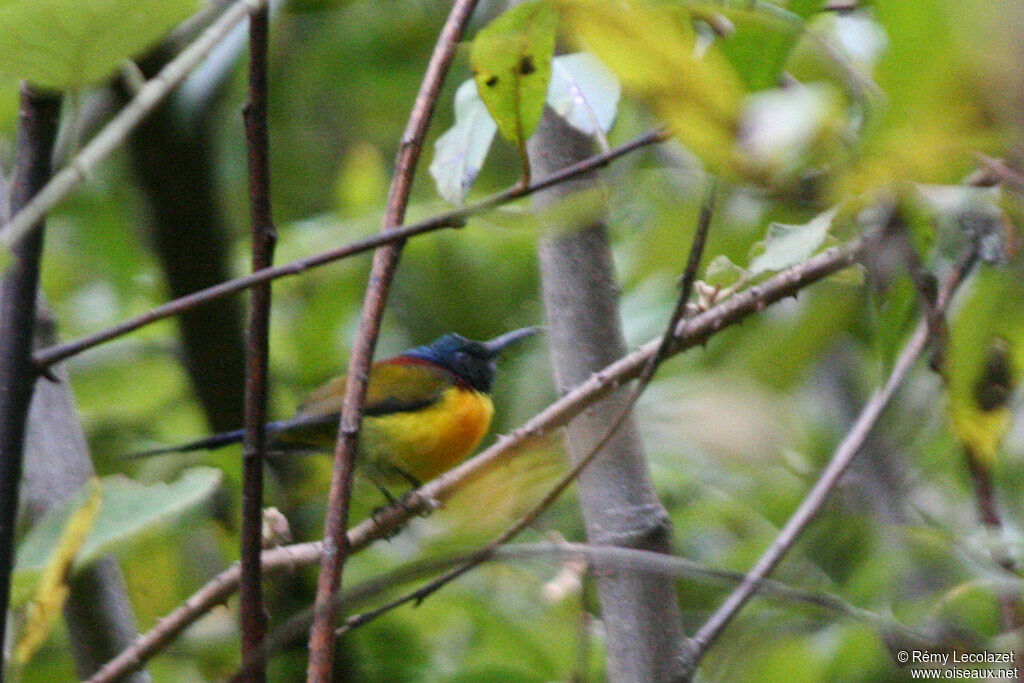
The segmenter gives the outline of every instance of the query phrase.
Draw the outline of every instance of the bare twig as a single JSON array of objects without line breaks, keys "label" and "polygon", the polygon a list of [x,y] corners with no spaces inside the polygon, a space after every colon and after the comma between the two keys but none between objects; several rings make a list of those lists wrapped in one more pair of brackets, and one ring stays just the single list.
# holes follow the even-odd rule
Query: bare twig
[{"label": "bare twig", "polygon": [[[330,679],[333,665],[335,606],[333,596],[340,586],[345,559],[348,552],[348,515],[358,436],[372,358],[386,301],[404,242],[398,241],[383,246],[375,253],[358,332],[351,354],[335,452],[325,523],[324,545],[309,641],[307,681],[325,683]],[[456,0],[440,33],[401,141],[382,231],[390,231],[403,223],[417,163],[428,127],[444,80],[477,0]]]},{"label": "bare twig", "polygon": [[343,246],[272,268],[267,268],[188,295],[156,307],[145,313],[93,334],[37,352],[33,358],[35,365],[40,369],[158,321],[178,314],[212,300],[242,291],[264,282],[292,275],[388,244],[403,241],[411,237],[445,228],[462,227],[469,218],[602,167],[631,152],[666,140],[666,132],[653,129],[605,153],[600,154],[546,177],[526,187],[517,186],[494,194],[474,204],[368,237]]},{"label": "bare twig", "polygon": [[[990,471],[969,448],[965,446],[965,459],[970,476],[977,509],[983,525],[993,534],[1005,534],[1005,527],[998,509],[997,499]],[[1020,602],[1020,592],[1017,587],[1000,589],[998,596],[1001,628],[1005,633],[1020,628],[1024,620],[1024,614]],[[993,562],[1010,576],[1016,576],[1016,561],[1001,544],[992,544],[991,555]]]},{"label": "bare twig", "polygon": [[990,157],[979,153],[976,155],[980,164],[986,172],[992,175],[997,181],[1002,183],[1009,187],[1018,193],[1024,193],[1024,174],[1009,165],[1003,160]]},{"label": "bare twig", "polygon": [[[243,442],[243,481],[242,500],[240,612],[243,661],[261,650],[266,631],[266,615],[264,610],[261,578],[263,471],[266,449],[268,342],[271,293],[271,282],[265,282],[253,288],[248,334],[245,402],[245,432]],[[276,237],[270,202],[270,178],[267,104],[269,9],[265,6],[251,14],[249,29],[249,99],[244,111],[248,157],[252,231],[252,267],[255,272],[272,265]],[[249,672],[247,679],[256,682],[266,680],[265,670],[258,666]]]},{"label": "bare twig", "polygon": [[[884,385],[875,392],[864,407],[857,420],[837,448],[832,458],[815,484],[773,542],[749,572],[743,581],[698,631],[692,639],[688,672],[693,673],[705,653],[792,547],[821,510],[828,497],[859,451],[890,400],[930,341],[932,328],[926,314],[905,346]],[[939,295],[935,307],[940,315],[945,309],[951,297],[965,276],[971,261],[965,261],[953,271]]]},{"label": "bare twig", "polygon": [[[511,454],[524,443],[554,430],[603,397],[615,387],[638,376],[661,344],[659,337],[595,374],[496,443],[469,460],[441,475],[408,495],[401,506],[391,506],[348,531],[349,551],[355,551],[392,532],[413,516],[431,510],[435,502],[445,500],[455,491]],[[718,332],[832,274],[852,265],[863,251],[863,241],[857,240],[844,246],[830,249],[760,284],[738,293],[677,327],[669,355],[706,343]],[[240,572],[237,564],[218,575],[103,668],[91,681],[95,683],[113,680],[139,667],[205,612],[222,603],[237,589]],[[316,541],[263,551],[263,569],[304,566],[319,561],[322,543]]]},{"label": "bare twig", "polygon": [[92,168],[123,143],[132,130],[156,107],[221,40],[231,29],[251,12],[264,6],[267,0],[239,0],[230,7],[176,58],[140,89],[131,102],[114,119],[35,195],[31,201],[15,213],[0,233],[0,245],[10,247],[23,239],[44,216],[73,189],[87,178]]},{"label": "bare twig", "polygon": [[[0,233],[0,250],[11,244],[11,260],[0,280],[0,614],[6,615],[9,600],[11,575],[14,563],[15,522],[18,506],[27,418],[36,377],[31,361],[32,345],[36,316],[39,274],[43,243],[43,215],[33,221],[29,239],[14,242],[5,242],[6,231]],[[15,212],[27,204],[48,181],[51,171],[51,159],[59,122],[60,98],[51,94],[39,94],[23,83],[21,90],[15,175],[12,183],[11,210]],[[0,620],[0,651],[4,651],[7,618]]]}]

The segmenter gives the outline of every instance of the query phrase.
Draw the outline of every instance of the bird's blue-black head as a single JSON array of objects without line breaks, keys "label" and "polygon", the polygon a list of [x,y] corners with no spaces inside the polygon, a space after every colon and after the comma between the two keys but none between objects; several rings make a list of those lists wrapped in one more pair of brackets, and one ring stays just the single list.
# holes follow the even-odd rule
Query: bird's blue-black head
[{"label": "bird's blue-black head", "polygon": [[486,393],[490,393],[496,369],[495,360],[502,350],[524,338],[536,333],[539,328],[529,327],[512,331],[486,342],[474,341],[453,333],[445,335],[429,344],[411,349],[403,355],[437,364],[452,373],[475,390]]}]

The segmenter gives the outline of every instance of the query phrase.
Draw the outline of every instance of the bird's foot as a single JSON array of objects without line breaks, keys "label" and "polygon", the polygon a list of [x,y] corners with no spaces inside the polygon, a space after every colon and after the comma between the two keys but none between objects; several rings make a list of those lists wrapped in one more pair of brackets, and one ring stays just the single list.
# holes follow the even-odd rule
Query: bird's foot
[{"label": "bird's foot", "polygon": [[438,499],[431,497],[422,497],[423,504],[418,513],[421,517],[426,517],[428,516],[437,510],[443,508],[443,503]]},{"label": "bird's foot", "polygon": [[388,541],[398,535],[402,529],[402,525],[389,522],[390,515],[388,513],[393,505],[380,506],[373,509],[371,513],[371,519],[377,527],[384,530],[380,537]]},{"label": "bird's foot", "polygon": [[429,501],[419,496],[418,495],[414,501],[413,496],[414,490],[405,493],[393,504],[402,510],[406,515],[411,516],[416,515],[423,516],[425,511],[425,506],[429,508]]}]

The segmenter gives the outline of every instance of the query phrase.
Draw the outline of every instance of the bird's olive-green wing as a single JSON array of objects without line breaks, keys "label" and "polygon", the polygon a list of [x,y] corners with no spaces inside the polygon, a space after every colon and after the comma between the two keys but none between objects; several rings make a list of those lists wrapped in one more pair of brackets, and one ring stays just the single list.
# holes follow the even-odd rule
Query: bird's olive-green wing
[{"label": "bird's olive-green wing", "polygon": [[[446,388],[451,387],[451,380],[444,371],[421,363],[399,363],[384,361],[374,365],[371,370],[364,410],[365,416],[376,416],[393,413],[419,410],[437,402]],[[341,411],[347,379],[339,376],[313,391],[302,404],[296,416],[336,415]]]},{"label": "bird's olive-green wing", "polygon": [[[371,417],[418,410],[429,406],[438,401],[445,389],[451,385],[451,381],[443,370],[417,363],[404,364],[385,361],[374,365],[371,370],[364,411],[364,416]],[[339,416],[344,397],[346,382],[344,376],[331,380],[312,392],[302,404],[294,417],[280,424],[274,435],[274,443],[280,447],[319,450],[329,450],[335,443]]]}]

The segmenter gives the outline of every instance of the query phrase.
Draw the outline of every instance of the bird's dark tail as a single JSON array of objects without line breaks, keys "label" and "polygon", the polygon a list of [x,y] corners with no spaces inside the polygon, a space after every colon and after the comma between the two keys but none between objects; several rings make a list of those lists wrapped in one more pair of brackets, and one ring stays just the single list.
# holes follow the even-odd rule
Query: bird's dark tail
[{"label": "bird's dark tail", "polygon": [[[185,453],[204,450],[214,450],[243,441],[245,429],[238,429],[231,431],[215,434],[193,441],[175,445],[140,451],[126,455],[125,459],[135,459],[174,453]],[[277,433],[287,426],[287,422],[273,422],[266,425],[267,434],[271,435]]]},{"label": "bird's dark tail", "polygon": [[[271,442],[273,449],[288,452],[308,450],[324,450],[319,443],[320,439],[315,438],[310,442],[303,430],[311,428],[316,430],[325,426],[337,425],[339,417],[337,413],[329,413],[324,415],[299,415],[290,419],[267,423],[265,429],[268,437],[276,437]],[[204,450],[214,450],[243,441],[244,428],[212,435],[186,443],[136,452],[126,455],[125,459],[135,459],[173,453],[185,453]]]},{"label": "bird's dark tail", "polygon": [[240,429],[212,435],[201,439],[177,445],[140,451],[126,455],[126,459],[135,459],[173,453],[184,453],[202,450],[212,450],[236,443],[241,443],[245,431]]}]

